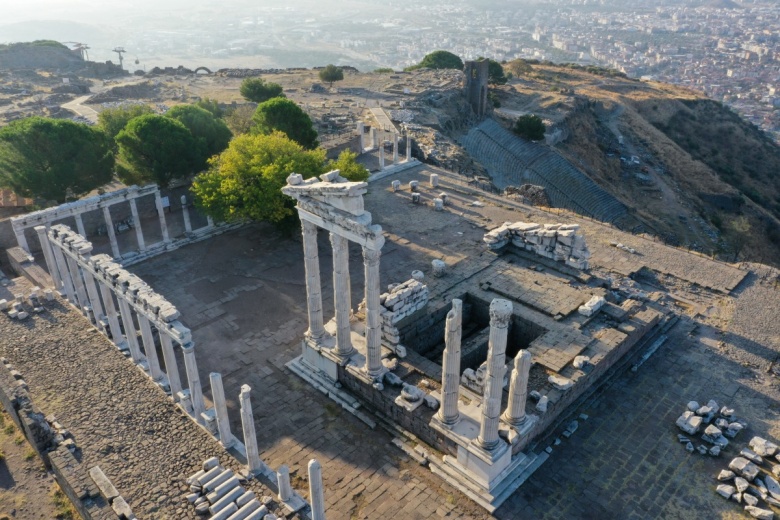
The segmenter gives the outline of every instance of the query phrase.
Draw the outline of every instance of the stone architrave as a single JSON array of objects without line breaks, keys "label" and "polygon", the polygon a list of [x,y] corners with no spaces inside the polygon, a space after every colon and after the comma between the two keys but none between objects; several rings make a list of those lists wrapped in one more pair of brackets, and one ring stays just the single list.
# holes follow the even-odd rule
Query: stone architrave
[{"label": "stone architrave", "polygon": [[336,319],[336,354],[345,359],[355,351],[351,341],[350,315],[351,311],[351,301],[349,275],[349,263],[348,239],[335,233],[331,233],[330,238],[333,250],[335,319]]},{"label": "stone architrave", "polygon": [[133,220],[137,243],[139,251],[145,251],[146,247],[141,223],[135,199],[130,199],[129,202],[132,216]]},{"label": "stone architrave", "polygon": [[279,493],[278,492],[278,497],[281,502],[287,502],[293,497],[293,493],[290,481],[289,470],[288,465],[282,465],[277,472],[277,481]]},{"label": "stone architrave", "polygon": [[171,394],[175,400],[178,393],[182,391],[182,386],[175,354],[175,351],[171,337],[164,331],[159,331],[160,342],[161,344],[166,374],[168,378]]},{"label": "stone architrave", "polygon": [[519,426],[525,423],[528,417],[525,412],[527,396],[527,390],[529,374],[532,360],[532,354],[527,350],[524,349],[519,351],[514,361],[514,368],[511,375],[511,379],[508,405],[502,417],[506,422],[514,426]]},{"label": "stone architrave", "polygon": [[462,324],[462,300],[453,298],[452,308],[448,313],[446,318],[445,341],[445,349],[443,355],[442,403],[437,416],[440,422],[447,425],[451,425],[457,422],[459,418],[458,404],[460,377],[461,344]]},{"label": "stone architrave", "polygon": [[120,259],[121,255],[110,212],[109,206],[103,206],[102,210],[104,217],[106,228],[107,233],[109,237],[111,247],[114,258]]},{"label": "stone architrave", "polygon": [[185,367],[188,380],[191,401],[193,408],[193,412],[195,419],[201,421],[201,414],[205,411],[205,407],[204,403],[195,354],[194,345],[190,343],[186,345],[182,345],[182,350],[184,355]]},{"label": "stone architrave", "polygon": [[316,342],[319,342],[325,334],[323,323],[323,316],[320,273],[317,238],[318,234],[318,227],[314,224],[305,220],[301,220],[302,227],[307,297],[307,304],[309,327],[307,333],[310,338]]},{"label": "stone architrave", "polygon": [[367,348],[366,363],[366,371],[370,377],[376,378],[382,374],[383,370],[381,359],[381,330],[380,307],[380,277],[379,268],[381,251],[363,247],[365,279],[366,323],[366,344]]},{"label": "stone architrave", "polygon": [[235,444],[235,439],[231,431],[221,374],[214,372],[209,374],[215,411],[217,419],[217,424],[221,443],[226,449],[231,447]]},{"label": "stone architrave", "polygon": [[491,303],[489,311],[490,319],[489,351],[487,361],[487,369],[483,399],[480,432],[476,442],[482,448],[489,451],[497,447],[500,441],[498,432],[501,401],[505,368],[505,356],[508,332],[508,328],[512,313],[512,303],[504,299],[494,299]]},{"label": "stone architrave", "polygon": [[67,298],[73,305],[77,305],[76,295],[71,273],[69,269],[63,251],[58,247],[53,247],[52,250],[53,256],[57,265],[58,270],[61,276],[64,290]]},{"label": "stone architrave", "polygon": [[98,286],[102,296],[105,309],[105,314],[109,324],[109,329],[111,333],[112,339],[115,344],[119,345],[123,342],[122,337],[122,333],[112,292],[110,288],[106,284],[99,280],[98,281]]},{"label": "stone architrave", "polygon": [[162,372],[160,366],[153,334],[149,320],[145,316],[138,314],[138,320],[143,342],[145,354],[148,362],[149,374],[153,380],[158,381],[162,379]]},{"label": "stone architrave", "polygon": [[118,302],[129,350],[133,361],[137,363],[141,362],[144,358],[141,352],[133,317],[133,311],[128,303],[123,298],[119,297]]},{"label": "stone architrave", "polygon": [[180,199],[182,208],[182,213],[184,221],[185,231],[187,233],[191,233],[192,231],[191,218],[190,220],[189,208],[187,204],[187,199],[185,195],[182,195]]},{"label": "stone architrave", "polygon": [[311,459],[308,465],[309,483],[309,491],[311,504],[312,520],[325,520],[325,505],[324,494],[321,470],[321,464],[315,459]]},{"label": "stone architrave", "polygon": [[170,238],[169,235],[166,221],[164,208],[162,203],[162,199],[159,190],[155,194],[155,203],[159,218],[162,235],[163,242],[166,243],[170,242]]},{"label": "stone architrave", "polygon": [[53,255],[52,248],[47,236],[45,226],[36,226],[34,229],[38,236],[44,256],[45,262],[53,283],[55,290],[59,290],[63,285],[62,281],[56,261]]},{"label": "stone architrave", "polygon": [[253,414],[250,397],[251,389],[250,385],[242,385],[239,398],[244,439],[244,443],[246,450],[246,455],[249,473],[253,475],[261,471],[264,465],[260,459],[257,443]]}]

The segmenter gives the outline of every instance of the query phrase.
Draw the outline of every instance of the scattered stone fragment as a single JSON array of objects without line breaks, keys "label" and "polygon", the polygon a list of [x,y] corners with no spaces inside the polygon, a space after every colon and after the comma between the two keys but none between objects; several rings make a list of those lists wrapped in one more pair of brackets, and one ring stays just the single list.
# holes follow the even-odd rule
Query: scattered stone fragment
[{"label": "scattered stone fragment", "polygon": [[695,412],[698,415],[703,417],[708,415],[712,413],[712,409],[709,407],[705,405],[698,408]]},{"label": "scattered stone fragment", "polygon": [[678,434],[678,441],[681,443],[686,443],[690,442],[689,438],[681,434]]},{"label": "scattered stone fragment", "polygon": [[770,456],[774,455],[778,450],[778,446],[773,443],[768,441],[765,439],[756,436],[751,439],[748,444],[757,454],[763,457]]},{"label": "scattered stone fragment", "polygon": [[763,463],[763,459],[757,454],[751,450],[747,448],[743,448],[740,452],[740,456],[741,456],[759,465]]},{"label": "scattered stone fragment", "polygon": [[709,454],[712,456],[716,456],[716,457],[720,455],[721,450],[720,446],[716,446],[718,445],[711,447],[709,450]]},{"label": "scattered stone fragment", "polygon": [[582,369],[587,365],[588,365],[590,361],[590,357],[586,356],[576,356],[573,362],[573,366],[578,369]]},{"label": "scattered stone fragment", "polygon": [[731,498],[737,502],[737,503],[741,504],[742,502],[743,497],[743,493],[738,493],[740,492],[733,494]]},{"label": "scattered stone fragment", "polygon": [[545,395],[540,398],[539,401],[536,406],[537,411],[544,413],[547,411],[548,405],[548,396]]},{"label": "scattered stone fragment", "polygon": [[758,478],[754,479],[754,483],[758,488],[761,494],[762,498],[766,499],[768,495],[768,490],[766,486],[762,480]]},{"label": "scattered stone fragment", "polygon": [[713,400],[709,400],[706,406],[710,408],[713,412],[717,412],[719,408],[719,406],[717,402]]},{"label": "scattered stone fragment", "polygon": [[729,469],[751,482],[755,479],[759,472],[759,468],[754,464],[748,460],[742,457],[735,457],[729,464]]},{"label": "scattered stone fragment", "polygon": [[733,438],[744,428],[743,425],[737,422],[729,423],[728,428],[722,433],[726,436]]},{"label": "scattered stone fragment", "polygon": [[780,500],[775,499],[774,497],[768,496],[764,498],[764,499],[767,503],[776,507],[780,507]]},{"label": "scattered stone fragment", "polygon": [[746,491],[748,489],[749,485],[748,481],[741,477],[735,477],[734,482],[734,484],[738,492],[742,493]]},{"label": "scattered stone fragment", "polygon": [[687,405],[687,409],[692,412],[696,412],[700,407],[699,403],[695,401],[690,401]]},{"label": "scattered stone fragment", "polygon": [[692,442],[688,442],[686,446],[686,450],[691,453],[693,453],[695,449],[693,444]]},{"label": "scattered stone fragment", "polygon": [[698,450],[700,454],[704,455],[708,454],[709,450],[705,445],[701,445],[696,449]]},{"label": "scattered stone fragment", "polygon": [[743,496],[743,499],[747,506],[756,506],[759,502],[758,498],[751,494],[747,493],[746,492]]},{"label": "scattered stone fragment", "polygon": [[572,387],[574,383],[570,379],[560,376],[556,375],[552,375],[548,377],[549,384],[550,382],[556,389],[564,391]]},{"label": "scattered stone fragment", "polygon": [[721,416],[725,417],[727,419],[732,419],[734,415],[734,409],[731,409],[726,406],[723,406],[720,411]]},{"label": "scattered stone fragment", "polygon": [[721,418],[720,418],[715,421],[715,426],[721,430],[724,430],[728,428],[729,424],[728,420]]},{"label": "scattered stone fragment", "polygon": [[704,434],[712,438],[717,438],[722,435],[722,433],[720,429],[713,425],[708,425],[704,432]]},{"label": "scattered stone fragment", "polygon": [[759,520],[772,520],[774,517],[774,513],[770,510],[760,508],[753,506],[746,506],[745,509],[750,515]]},{"label": "scattered stone fragment", "polygon": [[778,465],[773,465],[772,468],[772,474],[776,477],[780,477],[780,466]]},{"label": "scattered stone fragment", "polygon": [[686,411],[677,419],[676,424],[680,429],[687,433],[691,435],[695,435],[700,429],[702,422],[702,418],[696,415],[690,411]]},{"label": "scattered stone fragment", "polygon": [[717,478],[720,481],[727,481],[735,477],[735,473],[729,470],[721,470]]},{"label": "scattered stone fragment", "polygon": [[763,479],[766,487],[769,494],[776,499],[780,500],[780,483],[771,476],[766,474]]},{"label": "scattered stone fragment", "polygon": [[541,398],[542,397],[539,391],[535,390],[531,390],[533,391],[530,391],[529,396],[533,399],[537,401],[539,401]]},{"label": "scattered stone fragment", "polygon": [[716,491],[717,493],[727,499],[730,499],[735,492],[736,491],[734,487],[729,485],[721,484],[717,486]]}]

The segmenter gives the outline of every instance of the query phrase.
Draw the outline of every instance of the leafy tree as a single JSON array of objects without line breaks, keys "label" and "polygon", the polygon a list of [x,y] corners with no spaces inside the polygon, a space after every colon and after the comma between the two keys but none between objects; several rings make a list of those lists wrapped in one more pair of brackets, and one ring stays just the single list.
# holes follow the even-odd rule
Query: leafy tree
[{"label": "leafy tree", "polygon": [[543,140],[546,129],[546,127],[542,119],[536,115],[526,114],[518,118],[513,128],[513,132],[523,138],[533,141]]},{"label": "leafy tree", "polygon": [[32,117],[15,121],[0,130],[0,185],[12,190],[19,195],[27,197],[38,197],[63,203],[68,196],[79,196],[111,181],[114,165],[114,158],[111,140],[100,130],[67,120],[57,120],[38,117]]},{"label": "leafy tree", "polygon": [[255,134],[269,134],[277,130],[283,132],[291,139],[307,149],[313,149],[318,146],[317,133],[310,118],[294,101],[284,98],[275,98],[259,104],[253,117],[254,125],[250,131]]},{"label": "leafy tree", "polygon": [[232,135],[230,130],[222,120],[217,118],[209,111],[194,105],[179,105],[172,107],[165,115],[180,122],[193,134],[203,154],[203,168],[207,158],[220,153],[227,147]]},{"label": "leafy tree", "polygon": [[733,247],[734,255],[733,261],[736,262],[745,247],[750,237],[751,225],[749,220],[744,215],[736,218],[728,223],[727,230],[727,236]]},{"label": "leafy tree", "polygon": [[423,68],[440,69],[452,69],[463,70],[464,64],[460,57],[448,51],[442,50],[437,50],[426,55],[419,64],[406,68],[407,71]]},{"label": "leafy tree", "polygon": [[344,76],[342,69],[332,64],[330,64],[325,67],[319,71],[319,77],[321,81],[328,83],[331,88],[334,82],[343,80]]},{"label": "leafy tree", "polygon": [[200,100],[195,103],[195,105],[208,111],[216,118],[223,118],[224,114],[224,110],[220,106],[219,101],[207,97]]},{"label": "leafy tree", "polygon": [[232,133],[237,136],[249,132],[253,124],[252,118],[255,112],[255,107],[249,104],[240,105],[228,111],[225,116],[224,121]]},{"label": "leafy tree", "polygon": [[262,103],[270,99],[278,97],[284,97],[282,86],[275,83],[267,83],[261,78],[247,78],[242,81],[240,88],[240,93],[246,100],[258,103]]},{"label": "leafy tree", "polygon": [[164,187],[173,179],[186,176],[204,167],[204,155],[198,143],[189,130],[180,122],[172,118],[158,115],[144,115],[130,121],[125,128],[115,137],[119,147],[117,173],[125,183],[155,182]]},{"label": "leafy tree", "polygon": [[533,70],[529,63],[525,60],[521,59],[516,59],[507,63],[503,68],[515,77],[518,77],[528,73]]},{"label": "leafy tree", "polygon": [[127,105],[114,108],[109,108],[102,111],[98,114],[98,126],[113,140],[130,120],[143,115],[155,113],[149,105]]},{"label": "leafy tree", "polygon": [[[502,65],[498,62],[494,60],[488,58],[488,83],[495,85],[502,85],[507,83],[508,79],[505,74]],[[479,57],[478,60],[483,60],[486,58]]]},{"label": "leafy tree", "polygon": [[281,188],[286,185],[286,179],[293,171],[307,178],[324,173],[325,153],[323,149],[307,150],[281,132],[276,131],[266,135],[247,134],[236,137],[219,157],[211,160],[211,168],[197,176],[191,188],[199,207],[216,219],[228,221],[244,219],[281,223],[294,215],[294,200],[281,193]]},{"label": "leafy tree", "polygon": [[364,181],[368,179],[369,171],[361,164],[357,162],[357,154],[348,150],[343,150],[335,161],[331,160],[328,164],[326,170],[330,171],[338,169],[341,176],[351,181]]}]

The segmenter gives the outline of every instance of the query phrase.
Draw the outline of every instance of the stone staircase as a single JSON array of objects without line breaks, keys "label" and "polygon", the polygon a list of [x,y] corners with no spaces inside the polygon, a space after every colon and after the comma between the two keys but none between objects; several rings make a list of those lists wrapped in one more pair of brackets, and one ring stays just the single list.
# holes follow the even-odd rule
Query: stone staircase
[{"label": "stone staircase", "polygon": [[524,140],[516,136],[491,118],[472,129],[462,140],[461,144],[475,159],[484,165],[491,177],[494,184],[500,189],[529,183],[545,187],[549,198],[554,206],[564,208],[606,222],[613,222],[625,216],[628,211],[624,205],[598,185],[580,170],[547,146]]}]

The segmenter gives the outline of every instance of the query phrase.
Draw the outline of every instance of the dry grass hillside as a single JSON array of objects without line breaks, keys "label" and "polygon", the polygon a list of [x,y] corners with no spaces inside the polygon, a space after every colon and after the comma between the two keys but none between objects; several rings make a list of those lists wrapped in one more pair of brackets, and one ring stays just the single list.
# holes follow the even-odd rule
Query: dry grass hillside
[{"label": "dry grass hillside", "polygon": [[589,71],[570,67],[531,63],[523,74],[506,85],[494,88],[501,104],[495,113],[509,125],[519,115],[533,113],[543,117],[552,131],[559,129],[561,138],[555,146],[560,153],[579,166],[598,183],[628,205],[647,230],[673,244],[692,248],[730,260],[738,258],[777,264],[780,239],[780,148],[757,128],[726,107],[695,92],[668,84],[640,82],[595,67]]}]

